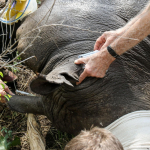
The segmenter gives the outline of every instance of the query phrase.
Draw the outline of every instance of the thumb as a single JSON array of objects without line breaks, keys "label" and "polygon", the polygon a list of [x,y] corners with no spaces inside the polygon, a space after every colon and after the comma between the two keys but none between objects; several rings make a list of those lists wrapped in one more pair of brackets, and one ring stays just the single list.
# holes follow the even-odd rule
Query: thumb
[{"label": "thumb", "polygon": [[73,62],[76,64],[84,64],[85,63],[85,59],[84,58],[80,58],[76,60]]},{"label": "thumb", "polygon": [[100,36],[96,41],[94,46],[94,50],[99,50],[103,45],[106,41],[104,34]]}]

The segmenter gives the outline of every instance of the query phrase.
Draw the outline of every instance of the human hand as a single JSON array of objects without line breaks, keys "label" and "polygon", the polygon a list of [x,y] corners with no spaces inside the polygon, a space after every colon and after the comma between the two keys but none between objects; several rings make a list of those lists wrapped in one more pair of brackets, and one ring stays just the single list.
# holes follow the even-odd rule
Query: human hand
[{"label": "human hand", "polygon": [[83,72],[80,76],[79,78],[79,82],[76,84],[80,84],[85,78],[90,76],[92,77],[103,78],[105,76],[106,72],[108,69],[110,65],[115,59],[115,58],[111,56],[107,50],[107,46],[108,46],[125,32],[125,27],[124,27],[114,31],[107,31],[100,36],[97,40],[94,46],[94,50],[100,50],[99,52],[92,55],[86,58],[81,58],[77,60],[75,60],[75,64],[85,64],[85,68]]},{"label": "human hand", "polygon": [[5,97],[4,96],[8,94],[6,93],[13,95],[14,95],[10,90],[6,84],[1,80],[0,81],[0,102],[5,103],[6,101],[5,102]]},{"label": "human hand", "polygon": [[76,84],[80,84],[85,78],[90,76],[92,77],[103,78],[105,76],[106,72],[110,65],[115,59],[115,58],[110,55],[106,48],[102,50],[101,50],[98,52],[88,57],[84,58],[82,58],[75,60],[75,64],[85,64],[85,68],[83,72],[80,76],[79,78],[79,82]]},{"label": "human hand", "polygon": [[99,50],[105,48],[111,44],[113,42],[124,33],[125,29],[124,28],[120,28],[120,29],[113,31],[107,31],[102,34],[96,41],[95,45],[94,46],[94,50]]}]

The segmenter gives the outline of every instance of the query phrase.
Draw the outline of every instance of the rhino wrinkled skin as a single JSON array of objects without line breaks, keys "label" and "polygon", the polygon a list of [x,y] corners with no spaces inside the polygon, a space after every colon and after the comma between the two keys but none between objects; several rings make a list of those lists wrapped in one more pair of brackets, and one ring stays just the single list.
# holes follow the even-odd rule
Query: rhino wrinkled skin
[{"label": "rhino wrinkled skin", "polygon": [[55,5],[53,0],[45,0],[41,7],[31,15],[24,19],[22,24],[17,31],[17,37],[19,38],[18,51],[21,52],[26,49],[27,49],[22,56],[23,60],[33,55],[35,57],[26,61],[26,65],[30,67],[35,73],[41,73],[38,77],[32,81],[30,87],[33,92],[43,95],[40,97],[22,97],[22,98],[15,96],[8,102],[10,108],[17,111],[46,115],[58,129],[70,133],[77,134],[82,129],[89,129],[92,125],[96,126],[105,127],[120,117],[128,113],[138,110],[150,110],[150,96],[149,92],[150,86],[150,58],[150,36],[146,37],[142,42],[121,56],[112,63],[105,77],[101,79],[88,77],[79,85],[74,85],[78,80],[79,76],[83,70],[81,65],[75,65],[74,60],[78,58],[78,55],[92,51],[95,41],[103,32],[117,29],[123,26],[143,8],[147,2],[147,0],[92,0],[56,0]]}]

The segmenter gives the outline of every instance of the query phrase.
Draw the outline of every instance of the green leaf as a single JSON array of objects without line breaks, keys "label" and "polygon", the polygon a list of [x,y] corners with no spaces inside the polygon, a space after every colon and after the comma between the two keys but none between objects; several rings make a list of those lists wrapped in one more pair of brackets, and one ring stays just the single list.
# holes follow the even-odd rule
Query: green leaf
[{"label": "green leaf", "polygon": [[3,127],[1,131],[1,132],[5,131],[3,132],[7,133],[7,131],[6,127]]},{"label": "green leaf", "polygon": [[0,150],[7,150],[5,146],[5,138],[2,136],[0,136]]},{"label": "green leaf", "polygon": [[1,143],[4,139],[4,137],[2,136],[0,136],[0,145]]},{"label": "green leaf", "polygon": [[16,55],[18,60],[21,60],[21,57],[17,55],[19,55],[18,51],[17,50]]},{"label": "green leaf", "polygon": [[8,94],[7,95],[10,99],[12,96]]},{"label": "green leaf", "polygon": [[6,142],[6,144],[5,145],[7,150],[9,150],[11,147],[11,142]]},{"label": "green leaf", "polygon": [[20,55],[19,57],[17,57],[18,60],[22,60],[21,59]]},{"label": "green leaf", "polygon": [[6,149],[7,150],[8,150],[8,146],[7,143],[8,145],[7,141],[8,137],[6,133],[6,136],[4,138],[4,146]]},{"label": "green leaf", "polygon": [[2,88],[5,89],[5,88],[4,84],[1,83]]},{"label": "green leaf", "polygon": [[3,96],[9,101],[9,97],[6,95]]},{"label": "green leaf", "polygon": [[6,137],[0,136],[0,150],[8,150],[12,147],[19,145],[21,145],[20,140],[20,138],[16,136],[15,137],[13,141],[12,138],[12,131],[11,130],[7,131],[8,130],[4,127],[1,131],[1,132],[4,131],[6,133],[5,136]]},{"label": "green leaf", "polygon": [[4,81],[4,83],[7,83],[7,81]]},{"label": "green leaf", "polygon": [[10,129],[8,132],[9,137],[12,137],[12,131]]},{"label": "green leaf", "polygon": [[4,73],[0,72],[0,75],[3,79],[3,74]]},{"label": "green leaf", "polygon": [[12,70],[12,72],[16,73],[20,71],[15,67],[14,67],[10,69]]},{"label": "green leaf", "polygon": [[[0,140],[0,150],[8,150],[10,148],[8,148],[10,144],[10,142],[7,142],[8,137],[9,138],[8,134],[6,134],[5,137],[2,137],[1,135]],[[4,130],[5,130],[5,129],[4,128]],[[7,131],[7,130],[6,129],[6,131]]]},{"label": "green leaf", "polygon": [[36,3],[41,4],[41,1],[39,0],[36,1],[38,2]]},{"label": "green leaf", "polygon": [[14,146],[21,145],[20,138],[16,136],[15,136],[14,140],[11,142],[10,146],[13,147]]}]

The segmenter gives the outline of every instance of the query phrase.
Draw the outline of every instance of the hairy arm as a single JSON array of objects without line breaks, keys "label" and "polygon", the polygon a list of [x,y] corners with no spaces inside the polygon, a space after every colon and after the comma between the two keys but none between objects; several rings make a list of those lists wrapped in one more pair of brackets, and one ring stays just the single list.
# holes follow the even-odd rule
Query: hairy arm
[{"label": "hairy arm", "polygon": [[130,22],[124,27],[126,31],[118,38],[113,42],[111,43],[111,47],[115,50],[117,54],[121,55],[122,54],[139,43],[141,41],[147,36],[150,34],[150,2],[147,7],[142,11],[142,13],[135,17],[136,18],[130,21],[132,22]]},{"label": "hairy arm", "polygon": [[123,27],[124,29],[125,30],[126,30],[132,26],[138,19],[142,18],[144,14],[150,10],[150,1],[149,1],[145,8],[141,10],[138,14],[139,15],[137,15],[133,18]]},{"label": "hairy arm", "polygon": [[116,30],[108,31],[104,32],[96,41],[96,42],[94,46],[94,50],[99,50],[104,48],[108,46],[112,43],[117,39],[119,38],[123,38],[123,34],[129,30],[127,29],[131,28],[132,31],[133,29],[133,25],[142,18],[143,18],[145,14],[149,12],[150,8],[150,2],[149,2],[144,9],[140,11],[138,15],[137,15],[133,18],[124,26]]},{"label": "hairy arm", "polygon": [[95,51],[96,49],[100,50],[98,53],[94,54],[87,58],[81,58],[75,61],[76,64],[86,64],[86,66],[82,74],[80,75],[78,84],[82,82],[87,76],[102,78],[105,76],[106,71],[109,67],[110,65],[115,59],[114,57],[110,55],[107,49],[107,46],[110,45],[115,51],[118,55],[121,55],[122,54],[133,47],[146,37],[146,36],[150,34],[150,1],[145,8],[135,17],[128,23],[123,27],[115,31],[110,31],[106,32],[101,36],[98,38],[95,44],[94,49]]}]

